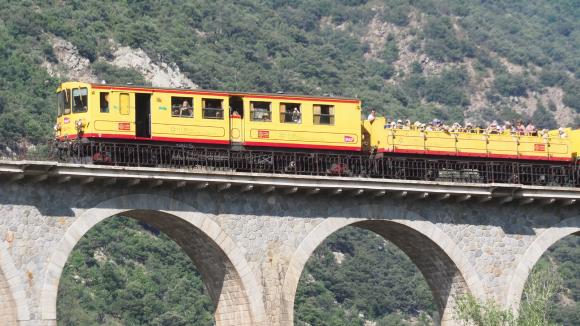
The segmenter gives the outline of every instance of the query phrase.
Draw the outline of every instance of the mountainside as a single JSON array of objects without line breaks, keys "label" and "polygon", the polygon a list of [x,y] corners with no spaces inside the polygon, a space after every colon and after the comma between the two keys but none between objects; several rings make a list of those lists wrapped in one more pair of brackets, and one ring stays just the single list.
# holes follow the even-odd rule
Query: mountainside
[{"label": "mountainside", "polygon": [[510,2],[506,1],[414,0],[315,0],[173,1],[169,3],[153,1],[12,1],[0,0],[0,139],[25,137],[34,142],[47,137],[55,114],[53,92],[59,80],[75,79],[93,81],[145,83],[163,86],[195,87],[260,91],[280,91],[313,94],[329,94],[361,97],[366,109],[373,108],[390,117],[420,119],[438,118],[482,123],[494,119],[532,118],[542,127],[579,124],[580,98],[580,8],[576,0]]}]

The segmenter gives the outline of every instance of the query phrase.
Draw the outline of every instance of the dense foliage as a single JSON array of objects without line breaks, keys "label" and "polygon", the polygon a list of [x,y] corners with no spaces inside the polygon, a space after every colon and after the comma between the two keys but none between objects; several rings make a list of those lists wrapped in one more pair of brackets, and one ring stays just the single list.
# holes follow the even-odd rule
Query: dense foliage
[{"label": "dense foliage", "polygon": [[[141,83],[142,79],[134,73],[114,69],[106,63],[112,56],[112,43],[144,49],[152,59],[177,64],[191,80],[205,88],[359,96],[367,108],[372,107],[389,116],[424,119],[438,117],[460,120],[468,116],[465,110],[478,86],[477,77],[494,76],[494,84],[487,91],[486,109],[503,118],[511,118],[505,110],[512,112],[508,96],[529,97],[531,91],[541,91],[545,87],[558,87],[564,89],[563,104],[580,111],[580,52],[580,13],[576,0],[490,1],[467,2],[458,0],[297,0],[247,0],[243,1],[207,0],[162,2],[149,0],[145,1],[78,0],[72,1],[0,1],[0,139],[25,137],[33,141],[48,137],[54,111],[52,93],[58,81],[48,75],[41,65],[58,61],[48,40],[50,34],[74,43],[82,56],[90,60],[92,68],[99,77],[112,81]],[[416,57],[423,54],[448,68],[441,74],[424,74],[420,62],[407,62],[412,68],[408,75],[395,64],[403,50]],[[413,40],[403,48],[397,34],[384,35],[385,40],[369,41],[375,21],[387,22],[410,31]],[[525,69],[520,73],[511,73],[506,65],[508,61]],[[464,62],[473,61],[474,72],[467,73]],[[373,42],[383,44],[376,54],[370,50]]]},{"label": "dense foliage", "polygon": [[70,256],[66,265],[59,285],[58,314],[59,325],[154,325],[158,326],[195,325],[212,325],[214,308],[197,270],[187,255],[171,240],[147,226],[141,225],[132,219],[118,217],[110,219],[96,226],[79,242]]},{"label": "dense foliage", "polygon": [[548,253],[543,256],[540,264],[545,263],[549,261],[557,266],[563,281],[563,291],[556,299],[557,304],[551,312],[551,320],[559,324],[568,325],[580,325],[580,235],[572,235],[558,242],[548,250]]},{"label": "dense foliage", "polygon": [[[299,285],[295,305],[295,313],[300,325],[363,325],[365,319],[377,321],[379,325],[400,325],[404,318],[419,317],[426,325],[432,316],[437,317],[432,295],[424,278],[407,256],[398,248],[372,232],[351,227],[347,227],[332,235],[314,252],[304,270]],[[334,254],[344,255],[340,264]]]}]

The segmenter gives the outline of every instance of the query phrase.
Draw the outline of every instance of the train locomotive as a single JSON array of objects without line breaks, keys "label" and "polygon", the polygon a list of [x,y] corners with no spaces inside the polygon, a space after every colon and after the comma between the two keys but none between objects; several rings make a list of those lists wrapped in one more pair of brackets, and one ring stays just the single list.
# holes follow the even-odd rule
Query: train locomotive
[{"label": "train locomotive", "polygon": [[57,118],[55,133],[61,160],[99,164],[228,169],[238,171],[388,178],[444,181],[495,182],[579,187],[580,130],[551,130],[538,135],[521,135],[517,133],[489,133],[482,131],[430,131],[418,128],[390,128],[383,117],[370,121],[361,119],[361,101],[355,98],[182,89],[70,82],[64,82],[57,90]]}]

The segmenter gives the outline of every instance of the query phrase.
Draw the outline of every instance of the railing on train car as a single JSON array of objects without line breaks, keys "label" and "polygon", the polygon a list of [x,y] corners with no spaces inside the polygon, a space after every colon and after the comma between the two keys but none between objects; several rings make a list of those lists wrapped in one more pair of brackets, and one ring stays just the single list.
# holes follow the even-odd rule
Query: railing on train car
[{"label": "railing on train car", "polygon": [[474,183],[506,183],[549,186],[559,186],[580,187],[580,165],[576,164],[555,164],[532,162],[445,159],[408,157],[388,157],[376,158],[363,154],[339,154],[304,152],[259,151],[255,150],[238,151],[222,148],[208,148],[189,145],[169,145],[122,143],[117,142],[89,143],[71,142],[32,146],[24,144],[0,144],[0,159],[17,160],[54,160],[62,162],[121,166],[152,167],[207,171],[227,171],[325,176],[337,176],[449,182]]}]

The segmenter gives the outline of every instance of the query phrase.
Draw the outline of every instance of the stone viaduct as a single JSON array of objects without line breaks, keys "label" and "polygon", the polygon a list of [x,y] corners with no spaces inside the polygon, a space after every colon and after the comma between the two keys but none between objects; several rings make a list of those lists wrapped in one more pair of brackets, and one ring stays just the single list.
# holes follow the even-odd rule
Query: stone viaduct
[{"label": "stone viaduct", "polygon": [[331,178],[289,175],[275,175],[73,165],[50,162],[0,162],[0,319],[3,325],[55,325],[58,284],[65,264],[76,243],[96,224],[112,216],[120,214],[143,221],[159,229],[179,244],[199,269],[216,308],[216,325],[292,325],[296,289],[304,266],[312,252],[331,234],[348,225],[363,228],[379,234],[402,249],[420,269],[429,284],[445,325],[454,325],[453,307],[455,295],[468,292],[482,299],[492,299],[505,306],[517,307],[529,271],[546,249],[563,237],[580,232],[579,189],[490,184],[486,185],[351,178]]}]

